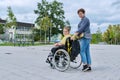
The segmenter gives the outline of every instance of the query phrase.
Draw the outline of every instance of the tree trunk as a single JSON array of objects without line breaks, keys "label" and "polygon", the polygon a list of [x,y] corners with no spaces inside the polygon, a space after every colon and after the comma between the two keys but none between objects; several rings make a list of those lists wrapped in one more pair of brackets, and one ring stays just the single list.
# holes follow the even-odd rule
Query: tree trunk
[{"label": "tree trunk", "polygon": [[46,30],[45,32],[45,45],[46,43]]},{"label": "tree trunk", "polygon": [[51,41],[51,30],[52,30],[50,26],[49,28],[49,44]]},{"label": "tree trunk", "polygon": [[49,36],[49,43],[50,41],[50,26],[49,28],[48,34]]},{"label": "tree trunk", "polygon": [[41,42],[41,28],[40,30],[40,44]]}]

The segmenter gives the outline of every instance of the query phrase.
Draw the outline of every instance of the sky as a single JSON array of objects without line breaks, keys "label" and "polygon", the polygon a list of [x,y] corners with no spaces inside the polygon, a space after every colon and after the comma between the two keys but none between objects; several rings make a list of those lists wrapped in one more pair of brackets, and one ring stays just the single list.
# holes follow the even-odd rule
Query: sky
[{"label": "sky", "polygon": [[[90,26],[92,34],[93,33],[95,33],[97,31],[98,27],[100,28],[103,33],[107,28],[109,24],[120,24],[120,0],[57,0],[58,2],[62,2],[63,4],[63,8],[65,12],[65,20],[69,20],[72,27],[71,32],[72,33],[73,33],[77,30],[77,26],[80,21],[80,19],[77,14],[77,10],[81,8],[84,8],[86,11],[86,18],[87,16],[90,20],[91,26]],[[37,9],[37,3],[42,1],[40,0],[0,0],[0,18],[5,19],[6,19],[7,15],[7,7],[10,6],[11,6],[13,12],[17,19],[17,21],[30,23],[34,23],[37,17],[37,16],[38,15],[34,14],[34,10]],[[46,0],[50,2],[54,0]]]}]

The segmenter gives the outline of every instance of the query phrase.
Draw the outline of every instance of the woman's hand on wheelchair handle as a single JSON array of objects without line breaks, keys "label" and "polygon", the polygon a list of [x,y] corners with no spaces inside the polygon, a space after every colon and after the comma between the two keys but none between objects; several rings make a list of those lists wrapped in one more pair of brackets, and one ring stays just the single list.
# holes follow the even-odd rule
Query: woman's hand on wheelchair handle
[{"label": "woman's hand on wheelchair handle", "polygon": [[71,40],[75,40],[74,34],[71,38]]},{"label": "woman's hand on wheelchair handle", "polygon": [[78,33],[74,33],[74,34],[71,38],[71,40],[75,40],[77,35],[78,35]]}]

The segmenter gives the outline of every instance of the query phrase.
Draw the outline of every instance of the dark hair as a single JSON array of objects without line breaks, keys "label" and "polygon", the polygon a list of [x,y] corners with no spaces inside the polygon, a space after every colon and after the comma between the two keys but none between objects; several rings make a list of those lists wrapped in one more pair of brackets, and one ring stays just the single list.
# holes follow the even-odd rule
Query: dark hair
[{"label": "dark hair", "polygon": [[84,14],[85,14],[85,10],[82,8],[77,11],[78,15],[80,11],[81,12]]}]

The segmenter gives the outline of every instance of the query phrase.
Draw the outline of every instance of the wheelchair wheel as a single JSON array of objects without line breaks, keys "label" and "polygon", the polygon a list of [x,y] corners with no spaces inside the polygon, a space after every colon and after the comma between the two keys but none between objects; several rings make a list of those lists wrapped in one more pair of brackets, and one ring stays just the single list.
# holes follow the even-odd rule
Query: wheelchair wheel
[{"label": "wheelchair wheel", "polygon": [[53,58],[53,62],[56,70],[57,69],[58,71],[62,71],[62,72],[68,69],[70,65],[70,58],[68,52],[62,49],[60,49],[56,51]]},{"label": "wheelchair wheel", "polygon": [[82,63],[80,54],[79,54],[74,61],[70,62],[70,67],[74,69],[76,69],[80,67]]}]

